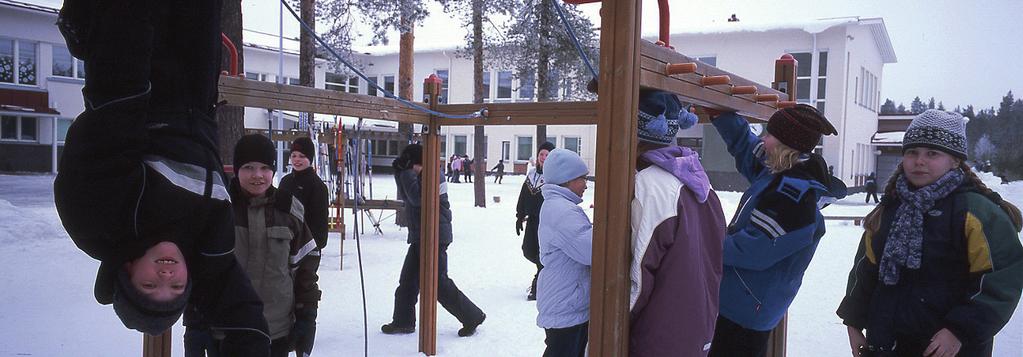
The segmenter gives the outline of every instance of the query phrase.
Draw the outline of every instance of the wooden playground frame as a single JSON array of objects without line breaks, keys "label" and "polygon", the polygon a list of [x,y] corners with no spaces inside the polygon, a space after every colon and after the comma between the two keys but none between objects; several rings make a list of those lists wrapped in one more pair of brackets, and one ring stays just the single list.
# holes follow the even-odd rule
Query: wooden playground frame
[{"label": "wooden playground frame", "polygon": [[[231,105],[388,120],[423,125],[421,136],[424,146],[420,275],[419,352],[436,356],[437,272],[439,192],[439,131],[442,126],[559,125],[597,125],[594,216],[589,337],[589,356],[628,356],[629,318],[630,208],[633,195],[637,136],[636,118],[640,88],[659,89],[677,94],[684,101],[723,111],[735,111],[753,121],[765,121],[779,108],[795,105],[796,61],[786,54],[775,62],[775,81],[768,87],[694,60],[665,46],[640,39],[641,0],[603,0],[601,9],[599,90],[598,101],[570,102],[459,104],[437,104],[441,81],[432,75],[423,82],[430,109],[449,114],[469,114],[486,107],[486,115],[472,119],[449,119],[423,113],[408,107],[395,99],[321,89],[247,80],[231,76],[221,76],[219,86],[220,99]],[[169,356],[169,337],[146,336],[144,356]],[[769,356],[785,356],[785,323],[784,319],[773,335]],[[344,157],[343,133],[339,130],[335,136],[340,159]],[[334,227],[344,235],[344,220]],[[340,210],[344,208],[344,197],[339,197]],[[707,122],[706,114],[700,113],[701,122]]]}]

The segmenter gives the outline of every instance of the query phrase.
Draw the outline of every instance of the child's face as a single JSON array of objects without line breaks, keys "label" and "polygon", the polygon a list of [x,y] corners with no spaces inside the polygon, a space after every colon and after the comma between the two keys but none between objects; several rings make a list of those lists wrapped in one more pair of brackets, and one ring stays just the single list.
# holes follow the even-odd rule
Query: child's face
[{"label": "child's face", "polygon": [[584,197],[583,196],[587,187],[587,183],[586,179],[584,174],[584,176],[579,177],[566,183],[567,188],[574,193],[580,197]]},{"label": "child's face", "polygon": [[953,169],[959,166],[959,160],[954,157],[942,151],[923,147],[913,147],[905,150],[903,154],[902,167],[908,181],[916,187],[923,187],[935,182],[940,178]]},{"label": "child's face", "polygon": [[269,166],[263,163],[257,162],[248,162],[241,167],[238,171],[238,177],[241,188],[251,197],[259,197],[263,195],[271,185],[274,173],[273,169]]},{"label": "child's face", "polygon": [[541,150],[537,153],[537,166],[542,167],[546,159],[549,154],[549,151],[545,149]]},{"label": "child's face", "polygon": [[172,300],[184,293],[188,279],[187,267],[183,256],[176,244],[169,242],[161,242],[148,249],[144,255],[136,260],[125,263],[125,268],[131,277],[131,282],[137,291],[155,301],[163,302]]},{"label": "child's face", "polygon": [[303,154],[299,151],[292,151],[289,158],[292,165],[295,171],[302,171],[310,166],[310,159]]}]

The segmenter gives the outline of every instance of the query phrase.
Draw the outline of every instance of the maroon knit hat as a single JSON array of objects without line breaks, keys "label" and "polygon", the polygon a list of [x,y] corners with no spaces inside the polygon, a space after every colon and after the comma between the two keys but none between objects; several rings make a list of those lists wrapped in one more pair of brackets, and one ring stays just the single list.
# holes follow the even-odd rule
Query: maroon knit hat
[{"label": "maroon knit hat", "polygon": [[837,131],[820,112],[810,105],[800,104],[796,106],[778,110],[770,118],[767,125],[767,132],[776,138],[782,143],[796,150],[806,153],[811,152],[818,143],[823,135],[838,135]]}]

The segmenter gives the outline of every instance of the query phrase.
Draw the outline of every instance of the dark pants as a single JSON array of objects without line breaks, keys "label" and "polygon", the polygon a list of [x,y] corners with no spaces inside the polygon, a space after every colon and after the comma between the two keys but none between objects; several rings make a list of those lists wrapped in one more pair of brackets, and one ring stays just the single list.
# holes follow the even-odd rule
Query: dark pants
[{"label": "dark pants", "polygon": [[202,329],[187,327],[184,336],[184,349],[185,357],[220,357],[219,350],[219,342],[213,338],[208,329]]},{"label": "dark pants", "polygon": [[766,353],[770,331],[760,331],[747,329],[719,315],[717,322],[709,357],[764,357]]},{"label": "dark pants", "polygon": [[498,172],[495,176],[495,183],[501,183],[504,174],[500,172]]},{"label": "dark pants", "polygon": [[544,268],[540,261],[539,254],[538,232],[539,216],[528,216],[526,223],[525,232],[522,245],[523,255],[531,262],[537,266],[537,270],[532,283],[531,290],[535,292],[535,287],[539,272]]},{"label": "dark pants", "polygon": [[557,328],[545,329],[546,338],[545,343],[547,347],[542,357],[583,357],[588,339],[588,321],[581,324],[565,328]]},{"label": "dark pants", "polygon": [[[878,351],[868,349],[862,352],[862,356],[877,357],[915,357],[922,356],[927,347],[930,343],[929,338],[922,339],[904,336],[897,336],[894,350]],[[965,344],[961,346],[957,356],[983,357],[988,357],[992,356],[993,348],[993,340],[990,339],[979,344],[975,344],[969,345]]]},{"label": "dark pants", "polygon": [[461,171],[459,170],[453,170],[452,172],[452,176],[450,182],[456,183],[460,183]]},{"label": "dark pants", "polygon": [[270,347],[270,357],[288,357],[289,353],[292,349],[289,342],[290,342],[288,337],[284,337],[272,340]]},{"label": "dark pants", "polygon": [[877,203],[879,202],[878,197],[876,192],[872,192],[868,191],[865,198],[865,203],[869,203],[870,202],[870,198],[873,197],[874,202]]},{"label": "dark pants", "polygon": [[472,181],[472,171],[470,170],[465,170],[464,173],[464,180],[469,183],[473,182]]},{"label": "dark pants", "polygon": [[[419,242],[410,244],[401,272],[398,286],[395,292],[395,303],[392,322],[397,326],[406,327],[413,327],[416,321],[415,308],[420,290],[419,283],[420,247]],[[447,274],[447,244],[441,244],[439,248],[438,265],[437,298],[442,307],[450,313],[464,325],[477,323],[483,320],[484,316],[483,312],[461,292]]]}]

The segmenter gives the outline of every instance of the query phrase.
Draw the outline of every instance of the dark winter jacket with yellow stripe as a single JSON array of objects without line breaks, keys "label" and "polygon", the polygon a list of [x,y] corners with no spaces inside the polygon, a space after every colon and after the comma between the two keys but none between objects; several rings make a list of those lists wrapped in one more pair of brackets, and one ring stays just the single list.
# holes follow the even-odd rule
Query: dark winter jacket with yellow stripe
[{"label": "dark winter jacket with yellow stripe", "polygon": [[846,295],[837,312],[846,325],[867,330],[867,344],[878,347],[890,347],[897,341],[903,345],[927,345],[931,337],[942,328],[949,329],[963,344],[960,355],[972,355],[989,347],[993,337],[1011,317],[1023,289],[1023,248],[1011,221],[1003,210],[969,183],[965,183],[950,195],[937,201],[924,217],[922,261],[919,269],[903,269],[897,284],[890,286],[880,282],[878,266],[900,201],[891,195],[885,196],[881,228],[876,232],[867,231],[863,235],[849,279]]},{"label": "dark winter jacket with yellow stripe", "polygon": [[295,317],[295,310],[306,307],[317,308],[321,293],[317,285],[318,277],[317,272],[320,260],[320,250],[303,220],[304,210],[298,199],[285,192],[270,188],[263,197],[249,198],[242,191],[236,179],[231,182],[230,193],[234,203],[235,233],[235,256],[248,275],[253,286],[263,302],[263,314],[267,321],[271,338],[276,339],[289,336]]}]

